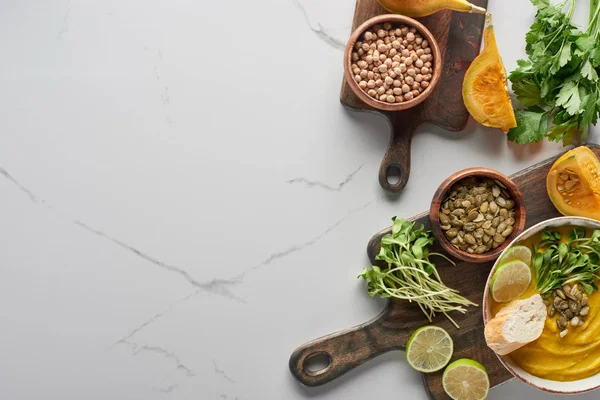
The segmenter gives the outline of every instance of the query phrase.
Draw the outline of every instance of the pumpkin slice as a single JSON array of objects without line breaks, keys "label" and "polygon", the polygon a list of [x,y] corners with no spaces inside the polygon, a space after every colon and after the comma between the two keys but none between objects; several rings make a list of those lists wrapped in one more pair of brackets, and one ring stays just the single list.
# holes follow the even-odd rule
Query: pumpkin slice
[{"label": "pumpkin slice", "polygon": [[561,214],[571,216],[581,216],[600,220],[600,161],[588,147],[581,146],[567,152],[555,162],[548,174],[546,183],[548,194],[553,204]]},{"label": "pumpkin slice", "polygon": [[447,9],[464,12],[484,14],[486,13],[486,9],[472,4],[465,0],[377,0],[387,11],[400,14],[411,17],[423,17],[434,13],[443,9]]},{"label": "pumpkin slice", "polygon": [[484,49],[475,59],[470,66],[465,75],[462,92],[464,103],[471,116],[478,122],[487,127],[499,128],[506,133],[517,125],[514,112],[509,94],[505,70],[499,53],[493,28],[491,24],[491,14],[487,13],[486,18],[486,26],[484,34]]}]

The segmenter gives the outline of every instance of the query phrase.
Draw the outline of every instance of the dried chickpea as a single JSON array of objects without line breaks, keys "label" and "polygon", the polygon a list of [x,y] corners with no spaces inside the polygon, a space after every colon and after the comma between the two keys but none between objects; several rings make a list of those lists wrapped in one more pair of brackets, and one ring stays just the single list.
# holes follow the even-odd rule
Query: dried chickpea
[{"label": "dried chickpea", "polygon": [[364,91],[371,97],[383,102],[392,103],[399,103],[413,99],[429,86],[431,79],[431,67],[433,58],[429,44],[415,28],[402,25],[393,27],[393,23],[376,24],[362,34],[361,39],[355,43],[351,58],[351,70],[360,89]]}]

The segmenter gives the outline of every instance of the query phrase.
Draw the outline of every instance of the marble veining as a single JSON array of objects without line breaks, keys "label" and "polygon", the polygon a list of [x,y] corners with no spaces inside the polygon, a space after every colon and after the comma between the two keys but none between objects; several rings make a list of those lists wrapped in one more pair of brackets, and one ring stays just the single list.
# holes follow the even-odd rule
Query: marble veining
[{"label": "marble veining", "polygon": [[344,186],[351,182],[355,175],[362,169],[363,165],[360,165],[356,170],[351,173],[342,181],[335,186],[332,186],[323,182],[319,181],[310,180],[304,177],[296,178],[287,181],[287,183],[292,184],[303,184],[310,188],[318,187],[329,191],[333,191],[338,192],[342,190]]},{"label": "marble veining", "polygon": [[[409,217],[428,209],[428,203],[437,185],[453,171],[483,165],[511,174],[563,151],[559,144],[543,143],[527,147],[507,144],[505,134],[470,123],[461,134],[423,125],[413,141],[411,179],[401,196],[390,196],[379,188],[376,175],[389,140],[389,128],[380,117],[346,111],[338,102],[343,73],[340,58],[351,28],[355,0],[314,0],[213,2],[120,0],[111,2],[41,0],[34,2],[14,1],[0,11],[0,87],[0,287],[3,324],[0,334],[0,400],[60,399],[65,400],[322,400],[386,398],[395,392],[410,400],[426,400],[420,376],[408,367],[401,352],[387,353],[325,387],[302,388],[287,370],[292,349],[309,340],[371,320],[385,303],[370,298],[356,275],[369,264],[364,249],[371,234],[389,225],[390,216]],[[526,0],[490,1],[499,48],[508,71],[524,56],[525,35],[535,10]],[[516,381],[490,392],[489,400],[523,399],[542,400],[547,397]],[[585,25],[586,2],[578,3],[574,19]],[[576,399],[597,400],[597,391]],[[598,141],[598,129],[591,128],[590,141]]]},{"label": "marble veining", "polygon": [[161,347],[157,346],[142,345],[134,342],[128,341],[121,341],[121,343],[130,346],[132,350],[132,354],[135,356],[143,352],[149,352],[161,355],[169,360],[173,361],[176,365],[176,369],[180,370],[184,372],[187,377],[193,377],[197,374],[193,371],[182,363],[180,359],[176,354],[165,349]]},{"label": "marble veining", "polygon": [[219,369],[217,364],[215,360],[213,360],[213,362],[215,374],[222,376],[223,378],[231,383],[235,383],[235,381],[228,376],[223,370]]},{"label": "marble veining", "polygon": [[293,3],[302,13],[308,26],[317,36],[320,39],[325,43],[337,50],[344,50],[346,43],[343,41],[335,37],[327,32],[320,22],[312,23],[305,8],[302,3],[298,0],[292,0]]}]

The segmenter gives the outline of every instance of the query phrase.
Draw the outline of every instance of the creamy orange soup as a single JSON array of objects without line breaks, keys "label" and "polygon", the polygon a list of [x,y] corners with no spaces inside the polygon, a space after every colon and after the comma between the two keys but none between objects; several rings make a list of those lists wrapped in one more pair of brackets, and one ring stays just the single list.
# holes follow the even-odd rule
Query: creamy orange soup
[{"label": "creamy orange soup", "polygon": [[[584,325],[574,328],[569,326],[569,332],[563,339],[559,335],[560,331],[555,323],[559,313],[551,318],[547,317],[542,335],[535,341],[513,352],[509,356],[514,362],[524,370],[536,376],[547,379],[559,381],[570,381],[577,380],[592,376],[600,372],[600,317],[598,313],[600,306],[600,295],[595,290],[589,297],[590,312]],[[535,286],[536,277],[532,269],[532,281],[530,287],[519,299],[528,298],[537,293]],[[495,316],[498,311],[507,304],[497,303],[489,296],[491,315]],[[520,243],[531,247],[541,241],[541,232]],[[565,239],[573,227],[552,228],[559,231]],[[588,233],[592,231],[588,227]]]}]

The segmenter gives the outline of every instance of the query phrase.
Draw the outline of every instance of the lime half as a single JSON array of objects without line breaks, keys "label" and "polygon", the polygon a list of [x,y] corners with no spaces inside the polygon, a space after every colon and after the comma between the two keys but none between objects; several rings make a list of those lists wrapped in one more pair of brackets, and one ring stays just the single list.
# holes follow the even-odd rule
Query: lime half
[{"label": "lime half", "polygon": [[489,379],[485,368],[479,363],[473,360],[467,359],[460,359],[450,364],[444,372],[442,378],[444,391],[454,400],[482,400],[487,397],[489,389]]},{"label": "lime half", "polygon": [[526,291],[532,279],[531,272],[529,265],[519,260],[515,260],[501,265],[497,268],[492,278],[490,286],[491,295],[496,302],[508,302],[518,297]]},{"label": "lime half", "polygon": [[438,371],[448,364],[453,354],[453,341],[449,334],[442,328],[435,326],[426,326],[416,330],[409,339],[406,348],[407,361],[411,367],[420,372],[427,373]]},{"label": "lime half", "polygon": [[499,265],[503,265],[511,261],[518,260],[523,262],[529,265],[531,265],[532,256],[532,252],[529,247],[521,245],[517,245],[519,246],[514,246],[506,250],[506,251],[499,261]]}]

